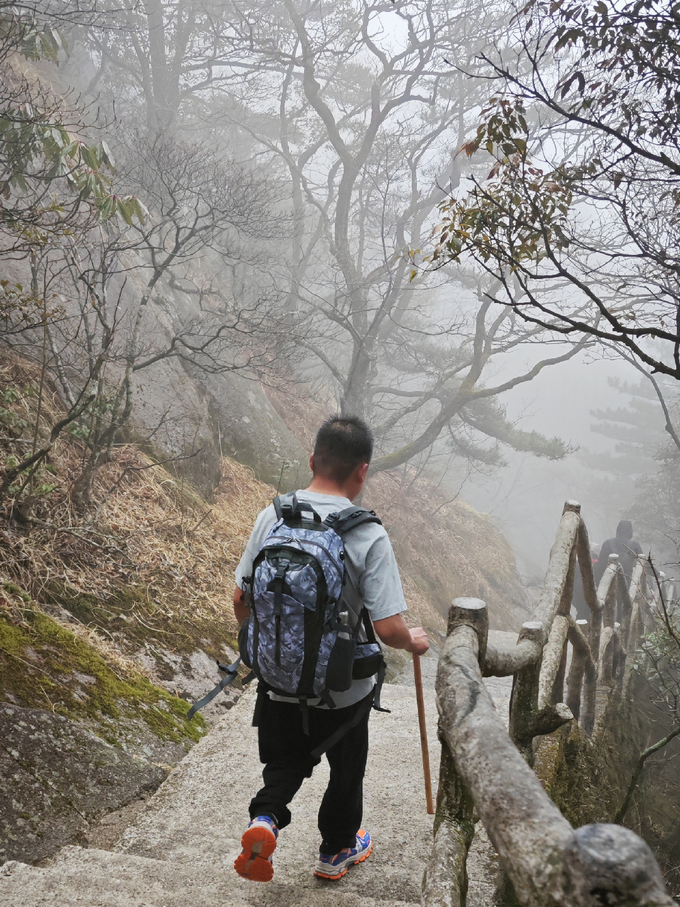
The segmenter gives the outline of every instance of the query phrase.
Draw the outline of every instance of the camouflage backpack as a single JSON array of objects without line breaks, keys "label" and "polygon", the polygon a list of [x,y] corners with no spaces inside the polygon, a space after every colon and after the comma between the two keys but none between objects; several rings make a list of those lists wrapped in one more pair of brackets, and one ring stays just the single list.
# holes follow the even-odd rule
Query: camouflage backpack
[{"label": "camouflage backpack", "polygon": [[[251,614],[239,631],[239,649],[243,661],[258,679],[277,694],[298,699],[304,711],[308,699],[317,698],[334,708],[331,691],[341,692],[349,689],[353,679],[384,673],[384,661],[365,608],[353,631],[342,595],[346,576],[343,537],[358,526],[368,522],[382,523],[374,513],[362,508],[350,507],[322,521],[311,505],[290,494],[274,499],[277,520],[270,530],[253,562],[253,573],[246,591]],[[356,637],[363,624],[366,641],[358,642]]]}]

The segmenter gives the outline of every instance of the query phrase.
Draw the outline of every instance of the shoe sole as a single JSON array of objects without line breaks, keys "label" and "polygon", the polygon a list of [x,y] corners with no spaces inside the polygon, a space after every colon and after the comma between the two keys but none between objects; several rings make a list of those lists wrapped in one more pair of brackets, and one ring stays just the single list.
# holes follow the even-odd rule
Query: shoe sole
[{"label": "shoe sole", "polygon": [[262,826],[256,826],[245,830],[241,842],[243,850],[234,863],[235,870],[242,877],[251,881],[267,882],[272,879],[274,872],[273,866],[269,859],[277,845],[277,838],[271,830]]},{"label": "shoe sole", "polygon": [[340,879],[346,875],[350,866],[356,865],[365,861],[371,855],[373,848],[373,843],[372,841],[368,849],[356,858],[347,863],[339,873],[333,875],[327,874],[315,869],[313,874],[319,878],[335,881]]}]

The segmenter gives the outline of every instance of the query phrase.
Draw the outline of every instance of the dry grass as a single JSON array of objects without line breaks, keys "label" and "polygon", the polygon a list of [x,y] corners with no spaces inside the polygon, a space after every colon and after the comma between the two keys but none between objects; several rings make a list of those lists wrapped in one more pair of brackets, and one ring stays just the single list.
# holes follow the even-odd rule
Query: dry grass
[{"label": "dry grass", "polygon": [[[84,519],[76,515],[67,492],[82,463],[84,447],[70,435],[61,437],[50,455],[55,489],[35,503],[29,525],[17,523],[11,501],[5,504],[4,519],[0,519],[0,575],[19,584],[39,603],[56,583],[73,595],[88,594],[104,601],[123,587],[139,590],[157,613],[170,617],[179,613],[196,618],[223,620],[234,628],[231,606],[235,569],[258,511],[272,498],[274,489],[257,480],[248,468],[225,458],[222,465],[222,478],[213,503],[209,505],[183,480],[174,476],[132,445],[116,448],[111,460],[101,468],[95,485],[92,510]],[[4,406],[18,427],[27,422],[17,438],[15,432],[4,437],[0,453],[19,457],[35,430],[40,372],[30,363],[8,355],[0,370],[0,386],[20,390],[20,399]],[[39,435],[45,436],[64,410],[53,387],[45,385]]]},{"label": "dry grass", "polygon": [[28,530],[19,527],[4,529],[0,549],[0,568],[39,600],[47,586],[59,581],[75,594],[86,593],[105,600],[122,586],[144,587],[144,595],[160,613],[171,616],[180,610],[195,617],[229,619],[234,570],[258,512],[272,496],[272,488],[256,480],[249,469],[225,458],[222,479],[213,504],[209,506],[186,484],[131,446],[116,449],[114,459],[100,470],[94,496],[95,516],[86,521],[78,520],[63,497],[50,516]]}]

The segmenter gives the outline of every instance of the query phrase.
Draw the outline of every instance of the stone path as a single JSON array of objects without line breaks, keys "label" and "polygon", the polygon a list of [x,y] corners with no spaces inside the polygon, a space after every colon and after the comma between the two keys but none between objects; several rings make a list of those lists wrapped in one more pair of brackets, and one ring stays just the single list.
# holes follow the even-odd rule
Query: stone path
[{"label": "stone path", "polygon": [[[248,800],[261,783],[255,732],[250,726],[254,691],[248,691],[174,771],[110,851],[67,846],[47,866],[36,867],[14,862],[0,868],[0,907],[36,907],[48,904],[63,907],[253,907],[396,907],[419,904],[421,879],[432,835],[432,818],[426,814],[415,695],[411,671],[399,683],[385,686],[382,703],[392,710],[391,714],[374,714],[371,720],[371,743],[366,780],[364,824],[375,839],[373,856],[335,884],[316,879],[311,871],[319,841],[315,815],[328,777],[325,760],[305,784],[293,804],[293,823],[282,832],[275,856],[275,881],[265,885],[246,882],[235,875],[232,866],[247,819]],[[495,858],[482,832],[471,851],[469,907],[489,907]],[[435,786],[438,775],[438,749],[434,695],[435,657],[423,658],[430,753]],[[492,681],[492,693],[506,715],[509,690],[507,681]]]}]

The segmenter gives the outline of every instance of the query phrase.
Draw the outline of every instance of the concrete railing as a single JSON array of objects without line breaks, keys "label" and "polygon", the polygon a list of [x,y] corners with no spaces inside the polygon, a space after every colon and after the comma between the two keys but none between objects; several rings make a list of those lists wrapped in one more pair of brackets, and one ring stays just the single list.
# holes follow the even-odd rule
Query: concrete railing
[{"label": "concrete railing", "polygon": [[[619,825],[597,824],[574,830],[546,793],[532,767],[536,739],[570,722],[578,722],[585,734],[597,733],[598,720],[610,691],[625,686],[647,608],[645,565],[639,560],[628,584],[616,556],[612,556],[596,590],[587,531],[577,503],[567,502],[552,550],[546,579],[533,621],[524,624],[514,648],[499,648],[489,643],[487,606],[478,599],[456,599],[450,609],[446,643],[439,662],[436,686],[442,753],[433,848],[423,882],[424,907],[465,907],[467,886],[466,860],[474,832],[474,816],[481,818],[521,907],[593,907],[604,904],[632,907],[673,907],[655,859],[647,845],[635,833]],[[513,676],[508,731],[485,688],[482,676]],[[575,622],[570,615],[577,565],[592,620]]]}]

